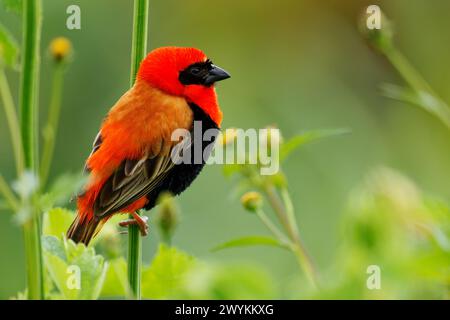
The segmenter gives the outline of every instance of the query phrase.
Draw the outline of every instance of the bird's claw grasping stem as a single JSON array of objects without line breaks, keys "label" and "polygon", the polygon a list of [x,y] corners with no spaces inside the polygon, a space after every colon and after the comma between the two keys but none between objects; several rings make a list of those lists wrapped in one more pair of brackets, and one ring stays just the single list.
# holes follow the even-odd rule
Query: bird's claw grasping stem
[{"label": "bird's claw grasping stem", "polygon": [[147,222],[149,217],[145,216],[141,216],[137,213],[133,213],[133,218],[129,219],[119,222],[119,226],[124,227],[126,227],[132,225],[136,225],[139,227],[141,235],[143,236],[147,236],[148,234],[149,227]]}]

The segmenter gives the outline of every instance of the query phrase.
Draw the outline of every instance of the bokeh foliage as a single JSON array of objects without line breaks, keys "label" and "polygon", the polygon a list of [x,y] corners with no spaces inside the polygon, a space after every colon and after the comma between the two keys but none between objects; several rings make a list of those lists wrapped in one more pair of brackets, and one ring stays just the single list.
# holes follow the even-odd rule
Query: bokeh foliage
[{"label": "bokeh foliage", "polygon": [[[448,296],[448,248],[442,245],[448,238],[448,208],[450,172],[450,134],[444,126],[426,113],[403,102],[385,99],[378,89],[381,83],[401,83],[402,79],[383,57],[368,46],[357,30],[358,17],[366,5],[378,3],[393,21],[397,46],[445,101],[450,101],[450,67],[447,56],[450,44],[448,40],[448,0],[428,2],[401,0],[395,1],[266,1],[250,0],[243,2],[198,0],[186,2],[169,1],[153,1],[150,13],[150,47],[165,45],[185,45],[201,47],[217,63],[231,72],[234,78],[218,86],[219,98],[225,114],[224,127],[262,127],[275,122],[288,138],[304,130],[323,128],[351,128],[353,133],[341,139],[330,139],[303,148],[286,162],[285,169],[305,242],[323,274],[324,290],[320,295],[303,289],[304,279],[297,279],[298,271],[289,253],[275,247],[249,248],[211,252],[212,247],[232,238],[253,234],[264,234],[265,230],[240,208],[237,194],[231,192],[231,185],[222,176],[220,166],[208,167],[193,187],[179,199],[183,215],[172,242],[176,249],[158,246],[158,237],[154,231],[144,242],[146,265],[150,267],[160,254],[173,255],[173,259],[200,260],[185,271],[187,284],[172,285],[176,292],[150,293],[151,297],[165,297],[258,298],[262,297],[439,298]],[[51,169],[50,185],[57,185],[61,173],[79,172],[104,114],[128,86],[132,7],[125,1],[44,1],[43,48],[55,37],[63,35],[71,39],[75,49],[73,65],[67,74],[60,131],[56,144],[57,155]],[[24,262],[20,229],[5,210],[0,211],[0,298],[8,298],[24,288]],[[121,243],[124,239],[106,231],[104,235],[116,240],[105,242],[99,239],[95,250],[109,260],[102,295],[109,296],[122,295],[127,289],[122,278],[123,262],[114,241]],[[0,172],[8,179],[15,175],[5,117],[0,115]],[[383,270],[382,291],[370,291],[365,287],[366,269],[369,264],[379,264]],[[65,29],[66,7],[75,3],[82,8],[82,29],[77,32]],[[11,35],[20,40],[20,23],[17,15],[0,8],[0,24],[7,26]],[[43,54],[40,101],[44,106],[49,102],[50,74],[47,60]],[[56,188],[43,202],[50,209],[59,190],[70,190],[68,186]],[[385,165],[396,169],[369,174],[368,183],[362,183],[369,172],[378,165]],[[13,92],[17,92],[17,74],[7,71]],[[413,229],[417,222],[432,230]],[[66,205],[66,195],[61,195],[60,204]],[[220,20],[210,12],[220,12]],[[381,186],[373,180],[383,180]],[[62,217],[72,214],[64,211]]]}]

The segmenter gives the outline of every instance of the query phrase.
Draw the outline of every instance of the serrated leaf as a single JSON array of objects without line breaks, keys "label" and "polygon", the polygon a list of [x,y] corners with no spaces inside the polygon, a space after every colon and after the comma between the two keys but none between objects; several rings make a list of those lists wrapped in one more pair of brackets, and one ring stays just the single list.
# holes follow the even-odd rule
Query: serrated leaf
[{"label": "serrated leaf", "polygon": [[212,248],[211,251],[217,251],[230,248],[249,246],[254,246],[258,245],[271,246],[277,247],[286,248],[287,246],[276,239],[268,236],[246,236],[244,237],[236,238],[223,243]]},{"label": "serrated leaf", "polygon": [[46,252],[54,256],[58,257],[62,260],[67,260],[67,259],[64,246],[62,242],[57,237],[51,236],[45,236],[42,241],[42,245],[44,252]]},{"label": "serrated leaf", "polygon": [[195,265],[195,261],[193,257],[173,247],[169,247],[163,244],[161,244],[150,266],[144,269],[142,273],[142,294],[145,298],[160,299],[171,296],[182,284],[184,277],[189,270]]},{"label": "serrated leaf", "polygon": [[[43,236],[43,248],[46,265],[48,271],[57,288],[65,299],[95,299],[99,296],[105,277],[108,266],[103,257],[95,254],[94,248],[89,248],[81,244],[75,244],[72,240],[59,239],[54,236]],[[79,288],[70,286],[70,278],[75,276],[79,272],[80,278],[75,282],[79,284]]]},{"label": "serrated leaf", "polygon": [[23,0],[1,0],[0,2],[4,3],[3,4],[3,5],[7,11],[10,11],[20,15],[22,12],[23,4]]},{"label": "serrated leaf", "polygon": [[303,133],[295,136],[284,143],[280,146],[280,161],[284,161],[291,153],[299,148],[304,145],[308,143],[314,142],[328,137],[331,137],[340,135],[350,133],[350,129],[330,129],[326,130],[316,130]]},{"label": "serrated leaf", "polygon": [[19,48],[17,42],[13,37],[9,31],[0,23],[0,68],[4,65],[13,68],[18,68],[18,60]]},{"label": "serrated leaf", "polygon": [[48,211],[44,214],[43,223],[43,234],[48,235],[52,235],[60,238],[66,233],[74,218],[74,212],[63,208],[55,208]]},{"label": "serrated leaf", "polygon": [[381,89],[383,95],[387,97],[392,99],[402,101],[411,104],[415,105],[434,115],[450,128],[450,108],[442,101],[438,98],[427,92],[423,91],[416,91],[412,89],[399,86],[392,84],[383,84],[380,89]]}]

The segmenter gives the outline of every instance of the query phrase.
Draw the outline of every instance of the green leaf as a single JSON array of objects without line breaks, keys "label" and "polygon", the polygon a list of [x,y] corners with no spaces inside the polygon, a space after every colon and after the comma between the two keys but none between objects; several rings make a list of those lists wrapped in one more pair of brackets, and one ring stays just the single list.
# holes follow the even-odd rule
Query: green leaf
[{"label": "green leaf", "polygon": [[0,1],[4,4],[3,5],[7,11],[10,11],[20,15],[22,12],[23,4],[23,0],[2,0]]},{"label": "green leaf", "polygon": [[74,218],[74,212],[63,208],[55,208],[48,211],[44,214],[43,223],[43,234],[48,235],[52,235],[61,238],[63,234],[65,234],[72,222]]},{"label": "green leaf", "polygon": [[18,45],[16,41],[7,29],[0,23],[0,68],[4,65],[15,69],[18,68],[18,59],[19,49]]},{"label": "green leaf", "polygon": [[127,263],[123,257],[109,261],[109,267],[106,274],[105,281],[101,290],[100,297],[122,297],[127,295],[129,288],[127,277]]},{"label": "green leaf", "polygon": [[67,260],[65,249],[62,241],[56,237],[52,236],[45,236],[42,241],[42,245],[44,252],[48,253],[65,261]]},{"label": "green leaf", "polygon": [[284,160],[294,151],[306,144],[320,140],[324,138],[350,133],[351,131],[348,129],[341,128],[341,129],[317,130],[306,132],[293,137],[281,145],[280,150],[280,161]]},{"label": "green leaf", "polygon": [[229,248],[260,245],[269,246],[273,246],[277,247],[286,248],[286,245],[282,243],[278,240],[274,238],[267,236],[247,236],[245,237],[237,238],[218,245],[211,249],[211,251],[217,251]]},{"label": "green leaf", "polygon": [[108,265],[102,256],[96,255],[93,248],[89,248],[82,244],[75,244],[72,240],[59,239],[53,236],[43,236],[43,245],[44,257],[49,274],[64,299],[96,299],[99,295],[105,278]]},{"label": "green leaf", "polygon": [[169,247],[163,244],[161,244],[150,266],[145,268],[142,273],[142,294],[145,298],[160,299],[172,296],[182,285],[184,277],[191,268],[195,265],[195,261],[193,257],[173,247]]},{"label": "green leaf", "polygon": [[446,125],[450,128],[450,108],[443,101],[431,94],[425,91],[416,91],[412,89],[406,88],[391,84],[383,84],[381,87],[382,94],[387,97],[392,99],[401,101],[420,107],[435,116],[439,119]]}]

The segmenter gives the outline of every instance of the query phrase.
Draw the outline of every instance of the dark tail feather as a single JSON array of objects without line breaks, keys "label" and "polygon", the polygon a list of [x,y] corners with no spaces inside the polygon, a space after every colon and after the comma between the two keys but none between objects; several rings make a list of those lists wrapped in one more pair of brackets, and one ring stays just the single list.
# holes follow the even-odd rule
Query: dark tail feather
[{"label": "dark tail feather", "polygon": [[78,214],[75,219],[69,228],[67,234],[67,238],[72,240],[76,243],[82,242],[87,246],[92,238],[99,232],[104,223],[101,219],[94,217],[90,220],[86,219],[81,220]]}]

